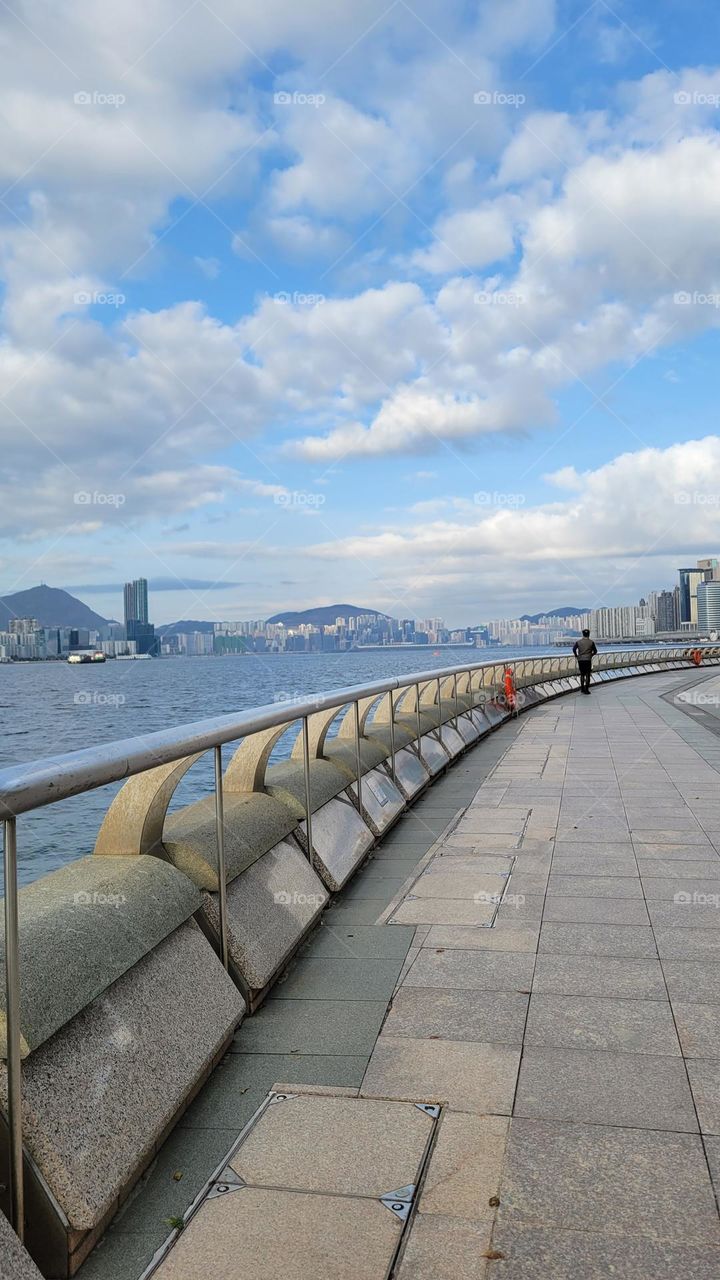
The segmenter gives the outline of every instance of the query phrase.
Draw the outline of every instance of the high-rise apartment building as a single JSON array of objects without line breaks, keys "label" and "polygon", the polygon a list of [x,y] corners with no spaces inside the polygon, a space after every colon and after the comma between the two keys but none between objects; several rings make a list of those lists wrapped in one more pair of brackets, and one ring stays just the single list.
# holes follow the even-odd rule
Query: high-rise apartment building
[{"label": "high-rise apartment building", "polygon": [[711,633],[720,633],[720,580],[707,580],[700,583],[697,590],[698,629],[701,635],[709,637]]},{"label": "high-rise apartment building", "polygon": [[679,573],[680,601],[680,611],[679,622],[681,627],[697,626],[698,617],[697,612],[697,589],[700,582],[704,581],[704,569],[697,568],[680,568]]},{"label": "high-rise apartment building", "polygon": [[124,614],[126,627],[129,621],[135,621],[147,624],[149,620],[148,613],[148,585],[146,579],[141,578],[125,584],[124,589]]}]

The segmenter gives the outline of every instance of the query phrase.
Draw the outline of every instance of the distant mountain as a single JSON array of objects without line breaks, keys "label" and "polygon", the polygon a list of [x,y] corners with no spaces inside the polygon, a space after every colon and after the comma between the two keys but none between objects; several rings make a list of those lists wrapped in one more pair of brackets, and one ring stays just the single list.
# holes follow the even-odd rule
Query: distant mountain
[{"label": "distant mountain", "polygon": [[380,618],[389,616],[374,609],[346,604],[337,604],[332,606],[311,608],[303,611],[291,611],[279,613],[268,619],[268,623],[284,625],[293,628],[302,625],[328,626],[333,625],[338,617],[342,617],[346,619],[360,615],[369,615]]},{"label": "distant mountain", "polygon": [[182,620],[175,623],[156,626],[156,635],[165,636],[180,634],[189,634],[193,632],[213,633],[214,629],[214,623],[209,621],[189,620]]},{"label": "distant mountain", "polygon": [[519,620],[537,624],[540,618],[543,617],[562,619],[587,613],[591,611],[586,607],[581,607],[570,606],[544,611],[532,615],[523,614]]},{"label": "distant mountain", "polygon": [[96,630],[108,624],[107,620],[95,612],[81,601],[64,590],[41,585],[0,598],[0,630],[6,630],[10,620],[20,617],[35,617],[41,625],[49,627],[58,626]]}]

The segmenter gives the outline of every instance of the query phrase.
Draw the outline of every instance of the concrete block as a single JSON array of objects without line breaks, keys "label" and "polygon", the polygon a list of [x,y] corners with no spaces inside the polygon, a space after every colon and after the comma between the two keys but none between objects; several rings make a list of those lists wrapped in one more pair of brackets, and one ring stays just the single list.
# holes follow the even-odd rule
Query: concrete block
[{"label": "concrete block", "polygon": [[[266,790],[299,818],[305,818],[305,782],[303,765],[291,760],[268,767],[265,777]],[[346,771],[327,760],[313,759],[310,763],[310,798],[312,813],[318,810],[347,787],[348,779]]]},{"label": "concrete block", "polygon": [[465,749],[465,741],[461,733],[456,730],[450,723],[444,723],[441,727],[439,734],[440,741],[443,747],[448,753],[452,760]]},{"label": "concrete block", "polygon": [[[182,1109],[211,1068],[244,1013],[245,1003],[194,921],[185,922],[29,1057],[23,1067],[23,1120],[25,1148],[68,1222],[68,1249],[78,1250],[83,1239],[94,1240],[131,1188]],[[72,1262],[57,1257],[49,1275],[72,1274]],[[0,1071],[0,1104],[7,1109],[7,1082],[4,1064]],[[29,1221],[41,1221],[49,1206],[28,1206]],[[30,1253],[42,1252],[44,1240],[28,1237]]]},{"label": "concrete block", "polygon": [[416,750],[407,747],[396,752],[395,763],[396,782],[400,790],[408,800],[413,798],[428,785],[430,778],[429,771],[418,757]]},{"label": "concrete block", "polygon": [[[227,897],[230,960],[242,983],[252,992],[260,992],[271,982],[320,915],[329,895],[318,876],[311,868],[306,856],[291,841],[282,841],[253,864],[229,885]],[[204,919],[217,939],[220,932],[217,894],[206,894],[204,900]]]},{"label": "concrete block", "polygon": [[[360,816],[351,801],[344,796],[337,796],[312,815],[312,836],[316,870],[327,887],[334,893],[342,888],[375,842],[373,833]],[[298,829],[306,839],[306,823],[302,822]]]},{"label": "concrete block", "polygon": [[433,778],[446,768],[451,758],[449,753],[434,734],[424,733],[420,744],[422,760]]},{"label": "concrete block", "polygon": [[[405,807],[405,801],[401,792],[384,769],[374,769],[363,776],[361,785],[363,817],[375,834],[380,835],[396,820]],[[357,786],[353,785],[348,789],[353,798],[357,802]]]},{"label": "concrete block", "polygon": [[[201,906],[201,895],[185,876],[157,858],[142,855],[116,858],[88,857],[72,863],[20,890],[19,901],[21,984],[21,1026],[24,1056],[41,1045],[188,918]],[[5,979],[4,970],[4,925],[0,925],[0,1057],[6,1057]]]},{"label": "concrete block", "polygon": [[[255,793],[226,791],[224,795],[224,839],[227,882],[231,881],[292,831],[298,824],[299,817],[278,800],[260,792]],[[207,797],[168,816],[163,833],[163,845],[169,860],[201,889],[212,891],[219,890],[214,797]]]}]

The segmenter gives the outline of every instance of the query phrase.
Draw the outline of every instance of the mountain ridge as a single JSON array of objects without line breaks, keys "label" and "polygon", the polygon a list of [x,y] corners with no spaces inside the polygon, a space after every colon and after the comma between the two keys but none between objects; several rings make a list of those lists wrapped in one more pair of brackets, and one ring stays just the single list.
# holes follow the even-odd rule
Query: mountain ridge
[{"label": "mountain ridge", "polygon": [[389,616],[375,609],[351,605],[346,603],[327,606],[321,606],[299,611],[282,611],[267,619],[268,624],[277,625],[281,623],[287,627],[295,627],[302,625],[328,626],[334,624],[337,617],[347,618],[362,615],[384,618]]},{"label": "mountain ridge", "polygon": [[36,618],[41,625],[47,627],[67,627],[97,630],[107,625],[108,621],[66,590],[41,585],[0,597],[0,630],[7,630],[10,621],[16,618]]}]

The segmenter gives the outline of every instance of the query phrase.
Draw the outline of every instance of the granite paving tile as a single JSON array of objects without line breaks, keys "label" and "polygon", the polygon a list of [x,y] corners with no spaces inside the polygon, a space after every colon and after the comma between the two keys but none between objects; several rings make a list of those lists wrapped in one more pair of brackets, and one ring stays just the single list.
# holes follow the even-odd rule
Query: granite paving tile
[{"label": "granite paving tile", "polygon": [[301,955],[315,958],[332,957],[404,958],[415,934],[414,927],[394,927],[390,929],[374,926],[348,925],[333,923],[330,916],[326,914],[321,925],[310,938]]},{"label": "granite paving tile", "polygon": [[[599,1233],[607,1238],[620,1237],[631,1241],[641,1236],[651,1240],[675,1242],[685,1247],[720,1243],[720,1226],[701,1142],[697,1135],[659,1132],[638,1128],[580,1124],[565,1125],[541,1120],[514,1118],[511,1122],[503,1180],[501,1186],[498,1230],[520,1226]],[[651,1273],[642,1280],[653,1280]]]},{"label": "granite paving tile", "polygon": [[534,986],[529,1010],[524,1042],[526,1047],[606,1050],[611,1052],[679,1056],[681,1052],[669,1003],[661,1000],[539,994]]},{"label": "granite paving tile", "polygon": [[685,959],[720,958],[720,929],[686,928],[656,928],[655,932],[658,954],[661,959]]},{"label": "granite paving tile", "polygon": [[628,876],[571,875],[551,873],[547,886],[548,897],[590,897],[594,899],[643,899],[643,886],[638,875]]},{"label": "granite paving tile", "polygon": [[649,928],[628,925],[616,926],[608,925],[543,923],[539,943],[539,951],[560,954],[631,956],[640,957],[655,957],[657,953],[653,931]]},{"label": "granite paving tile", "polygon": [[448,1104],[453,1110],[508,1115],[512,1107],[520,1055],[520,1049],[508,1045],[405,1038],[382,1034],[371,1057],[361,1090],[364,1096],[420,1100]]},{"label": "granite paving tile", "polygon": [[675,1057],[643,1055],[641,1069],[636,1054],[568,1049],[539,1049],[525,1049],[519,1080],[514,1114],[568,1122],[667,1130],[675,1132],[696,1132],[697,1122],[682,1059]]},{"label": "granite paving tile", "polygon": [[535,959],[530,953],[495,952],[438,948],[434,949],[424,948],[406,980],[406,987],[438,988],[471,991],[521,991],[529,989],[531,983]]},{"label": "granite paving tile", "polygon": [[539,935],[539,925],[529,925],[515,926],[511,922],[506,925],[496,923],[491,929],[438,926],[433,926],[422,946],[429,949],[492,950],[504,952],[536,952]]},{"label": "granite paving tile", "polygon": [[390,1000],[402,963],[400,959],[371,959],[347,956],[342,958],[307,957],[297,960],[283,979],[274,985],[269,995],[268,1000],[282,999],[371,1001]]},{"label": "granite paving tile", "polygon": [[460,1280],[484,1280],[489,1273],[487,1258],[491,1240],[492,1218],[465,1220],[460,1218],[435,1215],[428,1217],[419,1214],[413,1222],[396,1276],[398,1280]]},{"label": "granite paving tile", "polygon": [[492,1250],[498,1259],[491,1264],[491,1275],[499,1280],[576,1280],[606,1280],[607,1276],[625,1280],[676,1280],[680,1276],[692,1276],[694,1280],[715,1280],[720,1272],[720,1249],[715,1245],[689,1246],[685,1244],[651,1240],[644,1236],[613,1238],[599,1232],[573,1231],[526,1227],[502,1223],[493,1232]]},{"label": "granite paving tile", "polygon": [[649,924],[648,912],[644,902],[630,898],[611,899],[606,897],[583,897],[576,895],[561,897],[548,897],[543,914],[543,921],[559,923],[599,923],[613,925],[632,925],[641,926]]},{"label": "granite paving tile", "polygon": [[690,1084],[698,1115],[701,1133],[720,1135],[720,1058],[689,1058],[686,1063]]},{"label": "granite paving tile", "polygon": [[489,1200],[499,1192],[509,1120],[501,1116],[461,1114],[447,1111],[442,1116],[419,1200],[419,1213],[473,1219],[483,1218],[490,1214]]},{"label": "granite paving tile", "polygon": [[671,1001],[710,1003],[720,1003],[720,957],[716,960],[662,960],[662,967]]},{"label": "granite paving tile", "polygon": [[480,1000],[475,991],[449,990],[434,987],[430,993],[425,989],[406,986],[396,995],[384,1026],[383,1035],[467,1041],[498,1042],[522,1045],[529,996],[515,992],[504,991],[498,992],[484,991]]},{"label": "granite paving tile", "polygon": [[370,1052],[385,1015],[387,1001],[302,1000],[275,999],[264,1004],[254,1016],[244,1022],[234,1040],[234,1052],[336,1054],[343,1056],[352,1056]]},{"label": "granite paving tile", "polygon": [[720,896],[699,891],[682,890],[675,893],[673,901],[652,901],[647,905],[653,927],[657,929],[715,929],[720,927]]},{"label": "granite paving tile", "polygon": [[720,1012],[716,1003],[685,1002],[674,1000],[672,1006],[683,1053],[686,1058],[720,1058]]},{"label": "granite paving tile", "polygon": [[617,998],[631,998],[647,1000],[666,1000],[666,990],[660,960],[596,956],[556,955],[543,953],[538,955],[533,980],[533,993]]}]

